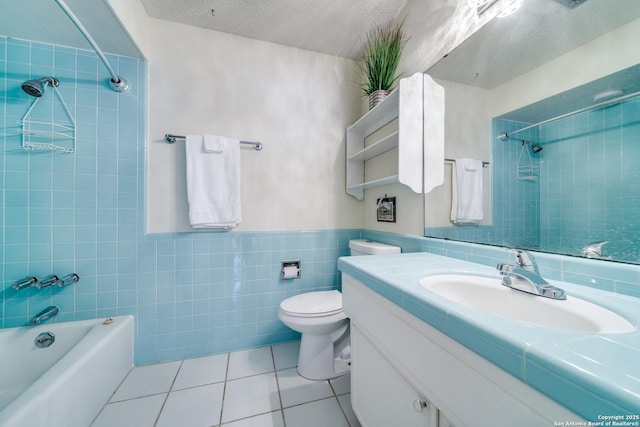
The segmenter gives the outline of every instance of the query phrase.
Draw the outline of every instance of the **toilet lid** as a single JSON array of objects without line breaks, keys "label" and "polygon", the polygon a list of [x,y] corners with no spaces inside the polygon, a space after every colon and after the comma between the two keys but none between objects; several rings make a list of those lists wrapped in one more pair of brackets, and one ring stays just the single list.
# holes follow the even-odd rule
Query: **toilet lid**
[{"label": "toilet lid", "polygon": [[342,311],[342,294],[336,290],[330,291],[321,291],[304,293],[288,298],[281,302],[280,306],[282,310],[292,315],[313,317],[318,316],[330,315]]}]

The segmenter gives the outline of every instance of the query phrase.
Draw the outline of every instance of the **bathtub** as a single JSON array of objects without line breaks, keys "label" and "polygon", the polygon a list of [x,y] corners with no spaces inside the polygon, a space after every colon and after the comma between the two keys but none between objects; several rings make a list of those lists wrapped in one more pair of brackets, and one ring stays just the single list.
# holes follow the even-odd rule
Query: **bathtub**
[{"label": "bathtub", "polygon": [[[88,427],[92,421],[133,366],[133,346],[134,322],[132,316],[118,316],[109,322],[104,319],[47,324],[31,327],[0,329],[0,427],[44,426],[61,427]],[[49,331],[55,335],[55,341],[48,348],[38,348],[34,343],[38,335]]]}]

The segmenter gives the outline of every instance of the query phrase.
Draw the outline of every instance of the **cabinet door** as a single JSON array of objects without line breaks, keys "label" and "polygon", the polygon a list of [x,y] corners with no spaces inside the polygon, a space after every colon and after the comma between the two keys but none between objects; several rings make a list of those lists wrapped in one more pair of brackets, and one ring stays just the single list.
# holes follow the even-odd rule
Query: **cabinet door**
[{"label": "cabinet door", "polygon": [[352,406],[363,427],[387,427],[391,426],[420,427],[431,426],[431,405],[403,379],[400,375],[378,351],[370,341],[352,323],[351,328],[352,362],[351,380]]}]

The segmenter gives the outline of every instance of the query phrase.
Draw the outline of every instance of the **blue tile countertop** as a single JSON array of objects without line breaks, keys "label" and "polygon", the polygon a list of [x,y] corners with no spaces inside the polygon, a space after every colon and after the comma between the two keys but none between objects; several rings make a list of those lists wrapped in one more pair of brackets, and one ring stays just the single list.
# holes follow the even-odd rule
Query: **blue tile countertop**
[{"label": "blue tile countertop", "polygon": [[511,320],[456,303],[429,291],[420,285],[420,280],[427,276],[442,274],[472,274],[494,277],[500,277],[495,268],[428,253],[407,253],[395,255],[343,257],[338,260],[338,269],[358,280],[376,292],[508,372],[589,421],[601,422],[604,416],[621,416],[620,421],[631,421],[630,425],[640,425],[640,411],[640,332],[637,328],[640,323],[640,299],[569,283],[547,280],[552,284],[566,290],[568,296],[578,297],[614,311],[636,326],[635,332],[619,334],[598,334],[553,328]]}]

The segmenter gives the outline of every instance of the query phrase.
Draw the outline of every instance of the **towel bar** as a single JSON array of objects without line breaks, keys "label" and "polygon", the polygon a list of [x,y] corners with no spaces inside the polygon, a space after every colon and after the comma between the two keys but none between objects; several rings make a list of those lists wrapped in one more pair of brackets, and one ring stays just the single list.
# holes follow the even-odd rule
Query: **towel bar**
[{"label": "towel bar", "polygon": [[[484,169],[485,168],[489,166],[490,162],[484,161],[482,161],[482,165]],[[445,158],[444,161],[447,162],[455,162],[455,160],[453,159]]]},{"label": "towel bar", "polygon": [[[167,143],[171,144],[175,143],[176,139],[183,139],[187,138],[185,136],[169,134],[165,134],[165,138],[164,138]],[[261,142],[239,141],[240,144],[251,145],[252,145],[254,150],[258,151],[262,150],[263,146]]]}]

